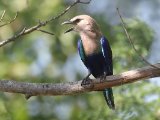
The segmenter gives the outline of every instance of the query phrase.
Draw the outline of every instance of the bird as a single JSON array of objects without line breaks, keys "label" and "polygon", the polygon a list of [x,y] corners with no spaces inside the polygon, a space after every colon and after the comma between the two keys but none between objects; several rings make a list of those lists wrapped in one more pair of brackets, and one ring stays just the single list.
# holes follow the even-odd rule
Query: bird
[{"label": "bird", "polygon": [[[73,31],[79,33],[80,37],[80,38],[78,41],[78,51],[81,59],[84,64],[88,70],[88,73],[86,77],[82,80],[82,84],[80,85],[84,85],[89,83],[90,78],[89,78],[91,74],[96,78],[100,78],[100,80],[103,80],[107,77],[105,76],[113,75],[113,70],[112,55],[112,51],[108,40],[102,33],[98,24],[97,23],[91,16],[87,15],[79,15],[74,17],[69,20],[63,22],[62,25],[69,24],[73,26],[64,33],[67,33]],[[103,94],[106,102],[109,108],[113,110],[115,109],[114,98],[112,88],[107,88],[103,90]]]}]

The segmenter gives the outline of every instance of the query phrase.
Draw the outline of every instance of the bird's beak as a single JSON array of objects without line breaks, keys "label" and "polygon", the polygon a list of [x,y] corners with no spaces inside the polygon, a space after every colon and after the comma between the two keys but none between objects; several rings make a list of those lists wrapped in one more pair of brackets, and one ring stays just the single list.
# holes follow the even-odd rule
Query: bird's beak
[{"label": "bird's beak", "polygon": [[74,30],[74,27],[71,27],[71,28],[65,31],[64,34],[70,32]]},{"label": "bird's beak", "polygon": [[[64,32],[64,34],[70,32],[74,30],[74,27],[72,27],[70,28]],[[73,24],[73,22],[71,21],[66,21],[61,24],[62,25],[69,24]]]},{"label": "bird's beak", "polygon": [[69,24],[73,24],[73,22],[71,21],[66,21],[61,24],[62,25]]}]

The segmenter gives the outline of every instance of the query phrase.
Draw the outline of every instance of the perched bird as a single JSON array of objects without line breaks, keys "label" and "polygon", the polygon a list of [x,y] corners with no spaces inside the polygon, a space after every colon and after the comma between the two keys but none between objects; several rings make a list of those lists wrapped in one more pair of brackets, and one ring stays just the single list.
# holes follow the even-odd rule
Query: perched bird
[{"label": "perched bird", "polygon": [[[113,73],[112,56],[112,52],[108,41],[105,36],[103,36],[102,32],[101,32],[99,27],[95,20],[91,17],[87,15],[79,15],[74,17],[68,21],[63,22],[62,25],[66,24],[70,24],[74,26],[65,32],[66,33],[71,31],[75,31],[78,32],[81,38],[78,42],[78,49],[81,59],[88,70],[89,71],[87,76],[83,79],[82,84],[83,85],[87,83],[88,83],[89,77],[91,74],[96,78],[101,78],[101,80],[104,80],[106,76],[114,74]],[[112,89],[113,88],[106,88],[108,89],[104,89],[103,94],[108,105],[110,109],[115,109],[114,100]]]}]

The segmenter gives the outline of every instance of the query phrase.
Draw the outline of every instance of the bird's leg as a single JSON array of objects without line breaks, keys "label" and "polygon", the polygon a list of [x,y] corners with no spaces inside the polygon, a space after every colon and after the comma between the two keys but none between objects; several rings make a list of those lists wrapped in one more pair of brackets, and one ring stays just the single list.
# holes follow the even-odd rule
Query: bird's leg
[{"label": "bird's leg", "polygon": [[81,86],[86,85],[91,83],[91,79],[88,77],[92,74],[91,73],[89,70],[87,76],[83,79],[81,85],[83,85]]},{"label": "bird's leg", "polygon": [[103,72],[105,73],[101,76],[100,77],[100,82],[102,82],[106,79],[107,73],[108,72]]}]

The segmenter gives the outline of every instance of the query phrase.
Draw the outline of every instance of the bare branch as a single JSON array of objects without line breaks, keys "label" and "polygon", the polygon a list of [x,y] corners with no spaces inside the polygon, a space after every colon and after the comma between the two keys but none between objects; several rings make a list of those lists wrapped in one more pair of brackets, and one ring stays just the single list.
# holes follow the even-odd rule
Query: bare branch
[{"label": "bare branch", "polygon": [[85,1],[75,0],[78,2],[84,4],[88,4],[92,1],[91,0],[87,1],[83,2]]},{"label": "bare branch", "polygon": [[89,4],[91,0],[90,0],[87,2],[82,2],[79,0],[74,0],[76,1],[69,6],[63,11],[59,14],[56,16],[49,19],[45,21],[38,21],[40,22],[36,25],[27,29],[25,29],[25,32],[24,30],[22,35],[21,32],[18,34],[11,37],[7,39],[2,41],[1,43],[0,41],[0,47],[4,46],[5,45],[10,42],[17,40],[17,38],[18,38],[25,35],[37,30],[38,29],[44,26],[45,26],[52,21],[53,21],[60,18],[62,16],[66,13],[74,6],[79,3],[84,4]]},{"label": "bare branch", "polygon": [[[91,84],[85,86],[81,86],[81,81],[66,83],[59,83],[55,84],[49,83],[29,83],[19,82],[12,80],[0,80],[0,91],[5,92],[15,93],[19,93],[27,95],[28,97],[32,96],[43,95],[70,95],[87,92],[96,91],[100,91],[106,88],[108,88],[116,86],[120,86],[125,84],[132,83],[138,81],[143,80],[147,78],[151,78],[160,76],[160,69],[155,68],[151,66],[147,66],[147,67],[140,68],[122,73],[118,75],[107,76],[105,81],[104,79],[103,83],[100,79],[93,79]],[[160,63],[156,63],[158,64],[154,64],[154,66],[160,67]]]},{"label": "bare branch", "polygon": [[55,34],[44,30],[38,29],[36,30],[50,35],[54,35]]},{"label": "bare branch", "polygon": [[6,25],[10,24],[15,21],[18,15],[18,12],[17,12],[13,19],[8,22],[4,23],[5,24],[0,25],[0,27],[2,27]]},{"label": "bare branch", "polygon": [[4,10],[0,18],[0,23],[2,21],[5,15],[6,11]]},{"label": "bare branch", "polygon": [[146,63],[146,64],[156,68],[159,68],[160,69],[159,67],[153,65],[144,58],[138,51],[135,47],[132,39],[131,38],[131,37],[126,28],[125,25],[124,21],[120,13],[118,7],[117,10],[119,16],[121,20],[122,26],[129,41],[132,47],[136,53],[137,55],[138,53],[139,58]]}]

